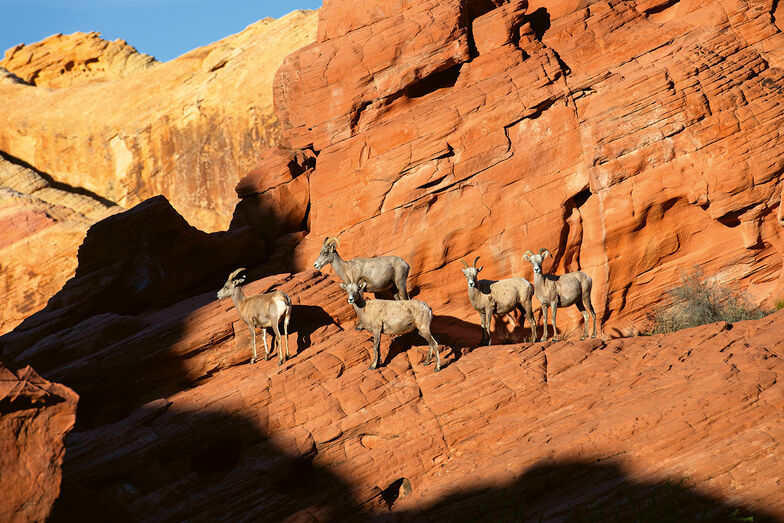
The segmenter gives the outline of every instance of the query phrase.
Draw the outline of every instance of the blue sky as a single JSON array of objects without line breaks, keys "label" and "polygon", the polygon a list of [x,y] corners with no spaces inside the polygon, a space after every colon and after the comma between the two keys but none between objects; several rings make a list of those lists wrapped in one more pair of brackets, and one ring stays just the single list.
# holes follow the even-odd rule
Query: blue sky
[{"label": "blue sky", "polygon": [[318,9],[321,5],[321,0],[293,0],[287,1],[251,0],[0,0],[0,56],[7,49],[21,43],[34,43],[56,33],[69,34],[78,31],[86,32],[97,31],[107,40],[123,39],[139,51],[153,56],[160,61],[167,61],[193,49],[213,42],[242,30],[250,24],[264,17],[278,18],[296,9]]}]

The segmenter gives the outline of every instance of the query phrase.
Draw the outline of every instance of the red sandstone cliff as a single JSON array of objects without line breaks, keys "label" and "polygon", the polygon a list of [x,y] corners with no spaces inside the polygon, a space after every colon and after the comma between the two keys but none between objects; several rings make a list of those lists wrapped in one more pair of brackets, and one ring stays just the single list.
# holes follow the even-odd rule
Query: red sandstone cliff
[{"label": "red sandstone cliff", "polygon": [[[45,307],[0,338],[1,352],[74,389],[81,397],[76,427],[69,437],[55,518],[85,519],[99,515],[131,520],[247,519],[420,521],[425,520],[578,520],[754,517],[754,521],[782,521],[782,373],[784,312],[753,322],[709,325],[665,336],[614,338],[617,330],[639,321],[681,271],[698,262],[721,281],[737,283],[762,300],[781,296],[782,245],[779,39],[775,4],[730,2],[556,2],[551,5],[455,0],[448,2],[327,2],[320,14],[317,42],[287,57],[276,78],[275,99],[283,143],[262,153],[258,164],[236,188],[241,197],[228,232],[207,234],[190,226],[162,196],[103,219],[87,230],[74,274]],[[480,347],[476,314],[470,310],[456,259],[482,254],[488,275],[531,274],[518,260],[525,249],[543,246],[557,252],[555,270],[582,268],[594,277],[594,300],[611,336],[598,340]],[[381,370],[369,373],[369,335],[353,331],[353,314],[334,277],[307,270],[324,235],[342,234],[344,256],[398,253],[412,264],[410,286],[435,309],[434,335],[442,345],[443,371],[421,365],[426,348],[415,336],[383,341]],[[230,269],[250,267],[249,293],[281,288],[295,299],[289,342],[296,355],[280,368],[274,360],[249,366],[249,337],[230,302],[214,298]]]},{"label": "red sandstone cliff", "polygon": [[[541,3],[452,0],[448,2],[326,2],[320,13],[317,41],[288,56],[276,77],[275,100],[282,127],[282,145],[318,156],[309,178],[309,237],[300,247],[295,269],[309,266],[324,236],[341,235],[344,256],[398,254],[412,263],[412,285],[441,312],[467,318],[470,313],[457,259],[482,255],[487,277],[532,276],[530,265],[520,259],[524,250],[545,247],[556,253],[552,271],[584,270],[594,278],[594,304],[607,327],[625,330],[643,319],[646,309],[696,263],[721,282],[736,283],[767,304],[783,295],[784,215],[781,205],[784,140],[778,131],[784,121],[783,35],[775,23],[774,2],[559,2],[551,8]],[[243,197],[278,174],[266,161],[237,187]],[[567,316],[574,325],[580,314],[566,312]]]}]

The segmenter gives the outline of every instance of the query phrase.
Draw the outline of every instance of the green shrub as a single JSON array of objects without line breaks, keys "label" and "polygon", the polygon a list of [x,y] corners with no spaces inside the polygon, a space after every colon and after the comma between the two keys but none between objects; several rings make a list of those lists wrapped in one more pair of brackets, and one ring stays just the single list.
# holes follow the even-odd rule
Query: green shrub
[{"label": "green shrub", "polygon": [[681,276],[683,284],[666,292],[666,304],[654,310],[649,317],[652,324],[651,334],[672,332],[691,327],[722,321],[731,323],[739,321],[764,317],[770,312],[754,305],[746,293],[706,280],[702,268],[696,265],[692,273]]}]

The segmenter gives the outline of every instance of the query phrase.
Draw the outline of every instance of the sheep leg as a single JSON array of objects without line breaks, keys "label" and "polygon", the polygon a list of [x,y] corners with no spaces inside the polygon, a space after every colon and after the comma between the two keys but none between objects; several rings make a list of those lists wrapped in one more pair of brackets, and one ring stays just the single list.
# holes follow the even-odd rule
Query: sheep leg
[{"label": "sheep leg", "polygon": [[267,342],[267,334],[266,327],[262,328],[263,337],[263,341],[265,349],[265,361],[269,359],[270,355],[270,351]]},{"label": "sheep leg", "polygon": [[274,322],[272,326],[274,331],[276,344],[279,355],[279,365],[282,365],[284,361],[284,353],[282,347],[281,336],[279,327],[278,322]]},{"label": "sheep leg", "polygon": [[381,334],[383,331],[383,323],[381,328],[373,333],[374,338],[373,353],[373,360],[369,368],[370,370],[374,370],[378,367],[380,358],[380,344]]},{"label": "sheep leg", "polygon": [[480,346],[485,345],[489,345],[489,337],[487,333],[488,331],[487,324],[489,321],[485,312],[480,312],[480,321],[481,325],[482,333],[481,339],[479,344]]},{"label": "sheep leg", "polygon": [[584,334],[581,338],[582,341],[588,337],[588,321],[589,317],[584,304],[578,301],[575,304],[582,315],[584,320]]},{"label": "sheep leg", "polygon": [[252,349],[253,355],[250,363],[253,364],[257,361],[256,341],[255,327],[248,325],[250,332],[252,340]]},{"label": "sheep leg", "polygon": [[[590,294],[585,300],[584,298],[584,303],[593,320],[593,331],[592,338],[596,338],[597,334],[596,319],[596,315],[591,303],[590,298]],[[588,332],[587,321],[586,317],[586,337]]]},{"label": "sheep leg", "polygon": [[486,333],[487,345],[492,345],[491,336],[491,323],[493,315],[494,305],[492,304],[488,304],[485,309],[485,325]]},{"label": "sheep leg", "polygon": [[428,355],[423,365],[429,365],[431,362],[431,358],[434,351],[436,355],[436,363],[435,372],[438,372],[441,368],[440,355],[438,349],[438,344],[432,335],[429,329],[420,329],[419,334],[429,343],[429,348]]},{"label": "sheep leg", "polygon": [[404,300],[409,300],[409,297],[406,286],[405,281],[405,279],[402,284],[397,286],[398,290],[397,298],[395,299]]},{"label": "sheep leg", "polygon": [[525,319],[527,319],[529,323],[531,331],[530,343],[534,343],[536,340],[536,325],[532,310],[532,306],[530,302],[523,305],[523,309],[525,318],[521,322],[523,329],[525,324]]},{"label": "sheep leg", "polygon": [[548,335],[548,306],[542,303],[543,323],[543,333],[540,339],[541,342],[547,341]]},{"label": "sheep leg", "polygon": [[554,333],[553,340],[554,341],[559,341],[559,336],[556,325],[556,320],[557,304],[556,306],[555,304],[551,306],[552,310],[552,324]]},{"label": "sheep leg", "polygon": [[288,331],[288,327],[290,318],[290,314],[291,308],[289,307],[285,313],[284,322],[284,333],[286,344],[286,356],[287,360],[290,357],[289,352]]}]

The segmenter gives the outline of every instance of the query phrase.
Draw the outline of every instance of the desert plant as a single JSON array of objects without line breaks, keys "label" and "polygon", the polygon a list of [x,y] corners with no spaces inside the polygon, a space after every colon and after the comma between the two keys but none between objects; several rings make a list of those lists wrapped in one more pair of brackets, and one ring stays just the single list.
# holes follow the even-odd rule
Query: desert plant
[{"label": "desert plant", "polygon": [[649,317],[652,326],[650,332],[654,334],[672,332],[686,328],[722,321],[730,323],[763,317],[770,312],[754,304],[746,293],[705,279],[703,268],[696,265],[691,273],[681,275],[682,284],[666,292],[666,304],[653,310]]}]

